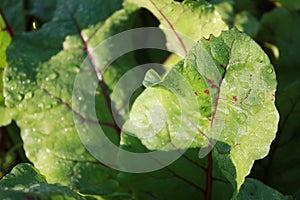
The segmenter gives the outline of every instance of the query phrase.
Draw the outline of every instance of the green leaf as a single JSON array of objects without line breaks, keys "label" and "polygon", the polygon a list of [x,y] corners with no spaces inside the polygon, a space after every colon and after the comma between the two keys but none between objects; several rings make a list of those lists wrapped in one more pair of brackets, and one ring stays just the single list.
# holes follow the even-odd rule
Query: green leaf
[{"label": "green leaf", "polygon": [[55,0],[41,1],[43,0],[32,0],[28,1],[28,3],[30,5],[27,5],[28,9],[28,14],[35,17],[43,22],[45,22],[49,21],[53,18],[56,6],[59,2],[58,2]]},{"label": "green leaf", "polygon": [[[108,195],[113,193],[121,187],[115,179],[117,172],[99,162],[87,152],[78,135],[74,121],[74,113],[87,123],[96,123],[88,120],[88,116],[81,116],[72,106],[72,91],[76,75],[80,70],[80,65],[94,47],[106,38],[129,28],[135,20],[136,7],[128,5],[108,18],[113,12],[121,8],[121,1],[117,0],[111,1],[96,1],[90,0],[79,3],[74,3],[70,0],[57,4],[55,15],[51,22],[47,23],[40,29],[33,32],[17,35],[8,51],[8,67],[5,74],[5,87],[6,103],[12,110],[13,120],[15,120],[20,128],[26,154],[29,159],[46,177],[49,183],[59,183],[70,187],[84,194],[101,195]],[[109,90],[115,83],[118,77],[122,75],[131,62],[132,55],[129,55],[108,70],[103,76]],[[99,103],[96,108],[99,115],[99,122],[113,123],[111,114],[106,104],[102,89],[98,88],[96,98]],[[108,126],[104,128],[114,142],[118,144],[118,131]],[[87,90],[84,86],[83,93]],[[121,62],[125,60],[125,64]]]},{"label": "green leaf", "polygon": [[[226,30],[228,27],[223,21],[219,13],[215,10],[213,6],[202,1],[185,1],[181,3],[171,0],[128,0],[128,2],[134,2],[139,6],[148,9],[159,20],[160,24],[160,28],[165,32],[168,44],[168,46],[171,50],[175,50],[185,56],[194,43],[203,37],[207,37],[211,34],[218,35],[220,34],[222,30]],[[193,24],[185,23],[188,21],[192,22]],[[174,33],[175,34],[170,34],[170,31]],[[164,30],[169,30],[167,32]]]},{"label": "green leaf", "polygon": [[84,199],[73,191],[66,187],[58,184],[48,184],[44,176],[39,173],[39,171],[29,164],[20,164],[15,166],[12,171],[1,180],[0,181],[0,198],[3,199],[13,200],[14,199],[22,200],[33,199],[66,199],[70,200],[79,199]]},{"label": "green leaf", "polygon": [[18,33],[24,31],[25,29],[25,24],[26,18],[25,20],[24,1],[22,0],[1,0],[0,3],[0,8],[3,12],[6,17],[9,24],[14,33]]},{"label": "green leaf", "polygon": [[[200,154],[206,153],[217,140],[216,148],[201,162],[206,171],[195,182],[193,176],[183,176],[188,180],[176,179],[176,174],[180,174],[190,168],[193,175],[199,173],[199,169],[192,171],[191,166],[195,160],[195,155],[185,163],[173,170],[169,176],[178,181],[173,183],[182,189],[186,188],[182,182],[192,182],[196,187],[197,193],[191,193],[191,198],[202,194],[209,195],[211,186],[216,188],[213,181],[206,183],[205,176],[211,177],[210,174],[218,173],[217,164],[224,177],[232,184],[234,191],[238,191],[245,178],[249,173],[255,160],[265,157],[269,151],[270,145],[275,136],[279,117],[274,104],[274,96],[277,84],[274,70],[267,56],[258,45],[248,36],[233,29],[223,33],[218,37],[211,36],[209,40],[202,39],[191,50],[186,59],[175,66],[164,77],[160,83],[146,89],[136,100],[132,108],[129,119],[124,126],[121,143],[123,147],[132,151],[145,151],[139,143],[124,133],[131,133],[140,140],[143,146],[150,150],[175,151],[183,151],[188,148],[202,148]],[[149,188],[144,193],[154,193],[159,196],[161,187]],[[165,195],[181,195],[177,192],[166,184],[169,192]],[[135,175],[128,174],[130,183],[134,181]],[[163,172],[156,178],[163,182]],[[137,188],[138,194],[143,189]],[[169,166],[163,169],[169,171]],[[143,183],[147,178],[141,178]],[[150,182],[145,184],[155,184]]]},{"label": "green leaf", "polygon": [[256,1],[250,0],[236,0],[234,5],[236,14],[237,13],[239,13],[243,11],[247,11],[251,13],[252,15],[257,17],[260,18],[263,14],[267,12],[274,7],[273,3],[271,1],[267,0]]},{"label": "green leaf", "polygon": [[4,104],[3,87],[3,72],[7,64],[6,63],[6,50],[9,45],[10,45],[12,38],[12,34],[10,28],[7,23],[6,19],[0,8],[1,15],[0,16],[0,127],[3,126],[10,124],[11,120],[11,118],[9,114],[9,110],[6,108],[4,108]]},{"label": "green leaf", "polygon": [[158,84],[161,82],[161,78],[157,72],[154,70],[152,69],[148,71],[147,72],[143,81],[143,85],[146,87],[150,87]]},{"label": "green leaf", "polygon": [[247,199],[248,200],[261,200],[268,199],[279,200],[283,200],[292,199],[289,197],[284,195],[270,187],[265,185],[262,183],[254,179],[248,178],[242,186],[239,194],[237,198],[238,199],[243,200]]},{"label": "green leaf", "polygon": [[[272,61],[273,62],[278,73],[279,88],[277,89],[280,91],[294,81],[298,81],[300,74],[300,69],[299,71],[300,62],[298,58],[299,55],[298,52],[300,44],[299,36],[300,32],[300,16],[298,12],[289,11],[284,8],[277,8],[268,13],[265,14],[261,20],[261,25],[259,31],[257,35],[257,40],[262,43],[266,44],[267,43],[266,47],[271,45],[277,47],[278,51],[278,56],[275,55]],[[290,26],[288,22],[293,22],[293,26]]]},{"label": "green leaf", "polygon": [[290,10],[299,10],[300,8],[300,2],[296,0],[272,0],[272,2],[275,2],[278,6],[282,6],[285,7]]},{"label": "green leaf", "polygon": [[298,147],[300,141],[300,137],[298,133],[300,126],[298,122],[300,115],[300,82],[296,81],[277,94],[276,102],[281,118],[279,124],[279,128],[277,133],[277,137],[273,143],[269,154],[266,158],[256,163],[252,172],[252,176],[277,189],[279,189],[286,194],[293,194],[300,188],[300,184],[298,178],[300,175],[299,163],[300,161],[299,156],[300,151]]},{"label": "green leaf", "polygon": [[[206,195],[212,199],[230,199],[233,193],[233,189],[231,185],[222,174],[217,164],[216,160],[213,160],[213,168],[212,177],[208,171],[211,167],[208,157],[201,159],[198,158],[199,148],[194,149],[190,149],[180,158],[171,164],[159,170],[152,172],[135,174],[125,173],[120,173],[119,177],[120,181],[129,184],[132,189],[136,199],[150,200],[157,199],[205,199]],[[132,137],[124,136],[124,149],[131,151],[142,151],[142,147],[139,141],[136,141],[136,138]],[[209,192],[209,188],[206,187],[206,180],[212,180],[212,189],[210,194]],[[139,145],[141,148],[137,149]]]},{"label": "green leaf", "polygon": [[[299,23],[300,16],[298,12],[288,10],[282,7],[283,8],[277,8],[264,15],[261,21],[261,26],[257,36],[258,41],[265,43],[266,49],[271,48],[275,54],[272,61],[274,63],[277,73],[279,84],[277,96],[277,105],[281,118],[277,135],[277,139],[273,142],[269,156],[258,162],[253,169],[252,176],[275,188],[286,194],[294,194],[300,187],[299,182],[296,178],[300,175],[299,166],[298,149],[299,139],[298,135],[299,123],[297,123],[299,116],[299,75],[300,77],[299,69],[300,63],[298,57],[298,53],[300,42],[298,35],[300,34]],[[289,26],[287,22],[293,21],[293,26]],[[271,51],[269,55],[273,55]]]},{"label": "green leaf", "polygon": [[3,126],[9,125],[11,123],[11,119],[10,112],[8,108],[2,107],[0,105],[0,115],[1,113],[0,118],[0,127]]},{"label": "green leaf", "polygon": [[214,6],[218,13],[219,12],[222,17],[222,18],[226,23],[227,25],[231,25],[233,23],[234,13],[234,4],[235,4],[234,0],[211,0],[210,3],[214,5]]},{"label": "green leaf", "polygon": [[236,14],[234,20],[234,24],[239,30],[244,32],[248,34],[249,36],[253,37],[257,34],[259,27],[259,23],[257,19],[249,12],[247,11],[243,11],[243,12]]}]

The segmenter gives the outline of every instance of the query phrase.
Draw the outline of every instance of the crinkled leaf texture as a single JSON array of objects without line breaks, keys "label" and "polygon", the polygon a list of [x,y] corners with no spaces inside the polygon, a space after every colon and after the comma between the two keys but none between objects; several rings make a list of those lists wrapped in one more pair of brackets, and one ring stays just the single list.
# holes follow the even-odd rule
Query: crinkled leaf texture
[{"label": "crinkled leaf texture", "polygon": [[[257,36],[258,41],[265,44],[266,48],[269,48],[272,52],[269,53],[271,59],[276,69],[279,84],[278,87],[279,92],[294,81],[299,80],[300,72],[299,68],[300,64],[299,55],[300,37],[299,39],[300,29],[300,14],[294,11],[290,11],[284,8],[277,8],[267,13],[262,17],[260,24],[261,23]],[[294,22],[293,26],[290,26],[288,22]]]},{"label": "crinkled leaf texture", "polygon": [[[127,0],[128,2],[132,2],[136,4],[141,7],[148,9],[158,19],[160,23],[160,27],[163,31],[166,30],[172,31],[174,34],[165,31],[167,41],[167,45],[170,50],[176,50],[181,56],[185,56],[187,52],[194,44],[198,40],[203,37],[207,37],[211,34],[218,35],[220,34],[222,30],[227,30],[228,28],[226,24],[222,19],[221,15],[216,11],[213,5],[207,3],[203,1],[185,1],[181,3],[176,1],[170,0]],[[194,25],[187,25],[187,21],[191,21]]]},{"label": "crinkled leaf texture", "polygon": [[258,21],[251,13],[247,11],[243,11],[235,15],[234,22],[234,24],[239,30],[244,32],[248,34],[249,36],[253,37],[257,34],[259,26],[260,25]]},{"label": "crinkled leaf texture", "polygon": [[[265,47],[269,52],[270,57],[276,69],[279,84],[276,96],[276,104],[280,114],[280,121],[276,139],[273,143],[269,155],[264,159],[257,162],[252,171],[251,177],[256,178],[286,194],[293,194],[300,188],[300,184],[298,178],[300,175],[299,162],[300,164],[299,150],[298,146],[300,141],[299,132],[300,124],[298,123],[300,106],[299,102],[300,98],[299,81],[300,72],[299,68],[300,64],[299,59],[299,50],[300,42],[299,38],[300,30],[300,13],[281,7],[273,10],[265,14],[261,20],[261,25],[257,37],[257,41],[265,43]],[[288,4],[292,2],[290,1],[276,1]],[[290,21],[294,21],[293,26],[288,25]]]},{"label": "crinkled leaf texture", "polygon": [[[112,193],[119,189],[120,185],[115,179],[117,172],[103,165],[88,153],[79,138],[74,123],[73,114],[77,113],[86,123],[93,123],[72,108],[72,91],[76,75],[80,70],[81,64],[93,47],[108,37],[130,28],[131,22],[135,20],[136,7],[129,5],[112,15],[111,14],[122,7],[122,1],[118,0],[108,1],[104,0],[100,1],[91,0],[75,3],[71,1],[61,1],[57,4],[53,19],[48,23],[44,24],[42,28],[33,32],[16,35],[8,51],[8,66],[5,72],[4,84],[6,105],[13,109],[11,113],[21,130],[21,135],[24,142],[24,147],[27,156],[46,177],[49,183],[59,183],[67,186],[84,194],[107,195]],[[105,101],[103,89],[99,88],[96,96],[98,105],[106,105],[96,109],[100,112],[98,122],[114,123]],[[110,87],[120,73],[127,70],[121,67],[131,67],[131,55],[123,59],[124,64],[113,67],[104,74],[106,84]],[[109,136],[114,142],[118,143],[118,135],[116,130],[110,126],[106,126],[105,131],[110,132]],[[116,76],[109,76],[112,72]]]},{"label": "crinkled leaf texture", "polygon": [[242,200],[262,200],[266,199],[281,200],[287,200],[292,198],[287,196],[286,196],[275,190],[254,179],[248,178],[247,178],[244,184],[241,188],[241,190],[237,198],[237,199]]},{"label": "crinkled leaf texture", "polygon": [[[274,69],[265,53],[250,37],[236,30],[224,31],[219,37],[212,36],[208,39],[201,39],[191,50],[186,59],[180,62],[165,75],[159,83],[152,85],[147,85],[147,89],[138,97],[132,108],[129,119],[124,126],[121,143],[124,149],[138,152],[151,150],[176,151],[180,152],[188,149],[182,157],[170,165],[156,172],[145,174],[136,175],[125,173],[121,176],[124,180],[129,181],[136,190],[137,196],[141,199],[150,199],[154,198],[165,199],[169,197],[177,198],[181,197],[190,199],[203,197],[217,199],[223,197],[229,198],[234,192],[234,198],[250,171],[255,160],[265,157],[269,151],[270,145],[276,134],[279,117],[274,102],[274,96],[277,84]],[[198,107],[198,111],[190,104],[184,104],[183,98],[188,102],[189,97],[194,95]],[[198,155],[200,147],[202,153],[213,147],[212,151],[204,158],[200,159]],[[162,111],[152,112],[159,107]],[[180,190],[188,191],[183,194]],[[125,133],[134,134],[131,136]],[[121,162],[125,161],[120,157]],[[154,123],[159,121],[164,123]]]},{"label": "crinkled leaf texture", "polygon": [[20,164],[15,166],[12,171],[3,178],[0,182],[0,198],[3,199],[12,200],[19,199],[17,200],[39,199],[43,200],[50,199],[64,199],[68,200],[83,199],[82,197],[75,192],[71,190],[67,187],[57,184],[48,184],[45,177],[40,174],[38,170],[29,164]]},{"label": "crinkled leaf texture", "polygon": [[12,33],[9,32],[9,28],[5,18],[4,17],[2,12],[1,10],[0,21],[0,92],[0,127],[3,126],[10,124],[11,120],[11,118],[9,115],[9,111],[7,108],[3,107],[4,105],[3,87],[3,72],[7,64],[6,63],[6,52],[7,48],[11,42]]},{"label": "crinkled leaf texture", "polygon": [[276,102],[281,118],[279,123],[279,127],[276,140],[273,143],[268,157],[256,163],[253,169],[252,177],[256,178],[273,187],[287,194],[294,194],[300,187],[299,179],[300,175],[299,163],[300,161],[299,155],[300,149],[298,148],[300,141],[299,131],[300,127],[298,120],[300,117],[300,82],[296,81],[288,86],[282,91],[277,93],[277,97]]}]

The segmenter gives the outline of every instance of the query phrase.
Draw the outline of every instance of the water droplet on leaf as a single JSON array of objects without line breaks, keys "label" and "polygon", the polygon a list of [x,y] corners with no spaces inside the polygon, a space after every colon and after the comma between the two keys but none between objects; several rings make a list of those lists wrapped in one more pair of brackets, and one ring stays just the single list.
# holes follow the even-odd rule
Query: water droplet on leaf
[{"label": "water droplet on leaf", "polygon": [[260,111],[261,107],[260,105],[254,105],[256,106],[251,106],[250,110],[250,114],[254,115],[258,113]]},{"label": "water droplet on leaf", "polygon": [[241,123],[245,122],[246,118],[247,120],[247,115],[244,113],[240,113],[238,118],[238,122]]},{"label": "water droplet on leaf", "polygon": [[33,97],[33,93],[31,92],[29,92],[25,94],[25,99],[31,99]]},{"label": "water droplet on leaf", "polygon": [[23,96],[19,94],[17,96],[17,100],[21,101],[23,98]]},{"label": "water droplet on leaf", "polygon": [[271,68],[270,68],[266,71],[269,73],[273,73],[273,69]]},{"label": "water droplet on leaf", "polygon": [[58,74],[54,72],[53,72],[49,74],[49,77],[48,75],[49,80],[53,80],[57,78],[58,76]]}]

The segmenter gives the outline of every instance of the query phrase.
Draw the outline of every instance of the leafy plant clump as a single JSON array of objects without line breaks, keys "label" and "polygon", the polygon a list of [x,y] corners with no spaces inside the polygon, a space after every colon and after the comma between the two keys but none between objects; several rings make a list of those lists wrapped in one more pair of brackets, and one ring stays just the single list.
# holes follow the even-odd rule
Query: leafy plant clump
[{"label": "leafy plant clump", "polygon": [[[63,1],[53,0],[46,1],[34,0],[1,0],[0,5],[0,90],[0,199],[105,199],[109,200],[144,199],[297,199],[300,193],[299,142],[299,117],[300,83],[298,79],[300,74],[298,54],[300,27],[299,3],[295,1],[205,0],[186,0],[182,1],[166,0],[67,0]],[[108,39],[129,30],[147,30],[141,34],[123,38],[117,43],[110,43],[99,53],[95,53]],[[129,81],[119,85],[120,80],[134,70]],[[115,53],[124,47],[135,50],[121,54]],[[158,30],[158,35],[148,34],[148,30]],[[141,84],[130,91],[133,82]],[[141,43],[152,48],[139,49]],[[135,29],[146,27],[159,27],[155,29]],[[164,67],[156,67],[154,63],[161,63]],[[113,151],[110,145],[116,147],[119,151]],[[295,25],[289,27],[289,21],[293,21]],[[137,73],[136,69],[143,69],[143,73]],[[104,134],[99,134],[99,126]],[[115,94],[116,87],[120,93]],[[109,62],[117,54],[117,58]],[[125,98],[131,92],[131,97]]]}]

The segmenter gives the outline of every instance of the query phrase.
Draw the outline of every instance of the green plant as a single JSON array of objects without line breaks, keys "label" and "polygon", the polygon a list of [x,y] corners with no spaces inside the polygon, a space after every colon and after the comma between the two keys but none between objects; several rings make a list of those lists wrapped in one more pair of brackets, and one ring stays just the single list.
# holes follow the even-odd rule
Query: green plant
[{"label": "green plant", "polygon": [[[287,21],[293,20],[299,24],[299,5],[293,2],[269,1],[256,2],[247,0],[240,1],[226,0],[199,1],[187,0],[181,2],[170,0],[128,0],[96,1],[92,0],[40,1],[3,0],[0,4],[1,11],[0,26],[0,75],[4,78],[0,82],[0,124],[3,128],[0,136],[15,138],[0,151],[3,156],[20,154],[0,169],[5,173],[15,166],[0,182],[0,197],[10,199],[228,199],[288,199],[297,198],[299,187],[299,159],[297,145],[299,141],[297,120],[299,113],[299,62],[297,58],[300,26],[287,27]],[[144,49],[126,53],[110,63],[121,43],[110,43],[97,54],[98,49],[107,39],[125,31],[146,26],[159,26],[161,49]],[[138,76],[131,76],[128,83],[117,85],[121,78],[138,65],[161,62],[165,65]],[[143,164],[134,158],[130,159],[120,151],[115,153],[103,139],[105,135],[117,148],[142,155],[149,168],[153,166],[158,170],[144,170]],[[122,43],[133,49],[141,43],[154,44],[153,35],[144,34],[124,39]],[[125,99],[130,82],[138,82],[144,78],[143,83],[130,99]],[[19,127],[26,156],[20,147]],[[104,133],[103,137],[97,133],[99,125]],[[160,152],[157,157],[153,156],[152,152]],[[130,112],[123,108],[128,104]],[[123,128],[118,126],[120,122],[124,122]],[[121,92],[115,94],[115,87]],[[93,89],[93,82],[96,78],[96,84]],[[172,160],[172,156],[180,158]]]}]

